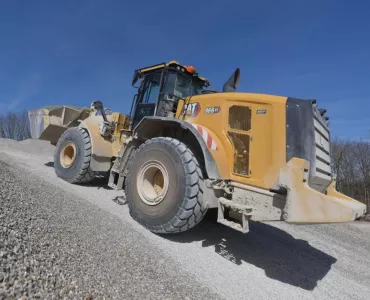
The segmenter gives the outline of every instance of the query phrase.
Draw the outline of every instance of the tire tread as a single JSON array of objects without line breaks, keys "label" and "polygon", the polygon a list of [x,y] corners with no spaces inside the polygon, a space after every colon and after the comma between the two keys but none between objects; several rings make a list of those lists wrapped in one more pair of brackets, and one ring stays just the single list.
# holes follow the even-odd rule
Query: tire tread
[{"label": "tire tread", "polygon": [[[148,140],[141,144],[135,152],[138,153],[143,148],[152,143],[162,143],[173,148],[178,153],[185,168],[186,178],[185,182],[186,186],[185,188],[186,194],[180,207],[176,215],[168,222],[160,226],[150,226],[141,219],[138,212],[134,211],[133,210],[129,200],[128,203],[130,210],[130,214],[132,218],[150,230],[156,233],[163,234],[176,233],[186,231],[194,227],[202,220],[208,209],[208,205],[203,198],[203,178],[202,171],[197,159],[190,149],[183,143],[177,139],[166,137],[157,137]],[[128,177],[131,177],[131,172],[128,172]],[[132,159],[130,163],[131,163],[135,160]]]},{"label": "tire tread", "polygon": [[[81,127],[74,127],[73,129],[71,128],[67,130],[76,130],[81,136],[83,140],[84,145],[83,164],[80,170],[69,182],[75,184],[85,184],[91,182],[94,178],[95,176],[95,172],[90,167],[92,151],[91,150],[92,148],[91,139],[86,129]],[[57,149],[63,140],[62,136],[59,140],[57,144]],[[55,152],[54,161],[56,161],[57,157]]]}]

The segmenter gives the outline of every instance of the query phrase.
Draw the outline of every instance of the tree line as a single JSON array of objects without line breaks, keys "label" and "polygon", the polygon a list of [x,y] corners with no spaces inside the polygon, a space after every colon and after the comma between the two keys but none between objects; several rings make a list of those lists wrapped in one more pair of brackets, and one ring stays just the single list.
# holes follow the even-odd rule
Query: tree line
[{"label": "tree line", "polygon": [[355,199],[357,199],[366,204],[369,213],[370,207],[370,142],[364,140],[354,141],[345,140],[337,138],[333,138],[331,142],[332,148],[332,166],[334,171],[337,175],[337,182],[336,184],[337,190]]},{"label": "tree line", "polygon": [[[333,171],[337,174],[337,190],[349,196],[359,200],[366,204],[369,212],[370,208],[370,142],[366,141],[352,141],[336,138],[332,138],[332,163]],[[0,116],[0,138],[13,139],[19,141],[31,138],[30,129],[27,110],[19,113],[10,112]]]},{"label": "tree line", "polygon": [[19,113],[9,112],[5,114],[0,115],[0,138],[4,138],[11,139],[19,141],[31,138],[30,126],[28,118],[28,114],[27,110]]}]

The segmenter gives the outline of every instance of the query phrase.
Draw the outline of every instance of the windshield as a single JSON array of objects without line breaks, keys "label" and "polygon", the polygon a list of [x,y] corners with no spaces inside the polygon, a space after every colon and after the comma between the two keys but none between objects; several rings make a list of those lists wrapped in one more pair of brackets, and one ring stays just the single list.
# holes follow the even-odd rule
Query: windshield
[{"label": "windshield", "polygon": [[167,92],[172,93],[176,96],[181,98],[185,98],[192,95],[197,95],[201,94],[202,90],[202,82],[194,77],[188,76],[184,74],[178,73],[172,73],[172,72],[168,74],[168,78],[167,83],[165,89]]}]

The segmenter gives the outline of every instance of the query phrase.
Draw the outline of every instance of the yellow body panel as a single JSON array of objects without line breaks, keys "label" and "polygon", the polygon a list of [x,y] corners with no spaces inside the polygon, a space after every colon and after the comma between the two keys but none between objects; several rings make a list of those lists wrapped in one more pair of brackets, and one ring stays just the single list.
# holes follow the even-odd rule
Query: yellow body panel
[{"label": "yellow body panel", "polygon": [[[250,185],[270,189],[278,178],[280,168],[286,164],[286,154],[285,150],[286,140],[285,132],[286,106],[286,97],[268,95],[241,93],[217,93],[205,95],[192,96],[186,104],[199,102],[200,108],[198,115],[194,116],[180,116],[183,109],[183,100],[178,107],[177,116],[191,123],[204,126],[215,141],[217,145],[218,150],[210,149],[218,167],[221,177]],[[229,126],[229,108],[235,105],[238,106],[245,106],[251,108],[251,128],[247,133],[250,137],[249,174],[244,175],[236,174],[233,170],[234,152],[234,148],[228,136]],[[206,108],[210,107],[220,107],[219,113],[205,113]],[[257,111],[265,111],[265,114],[257,114]]]}]

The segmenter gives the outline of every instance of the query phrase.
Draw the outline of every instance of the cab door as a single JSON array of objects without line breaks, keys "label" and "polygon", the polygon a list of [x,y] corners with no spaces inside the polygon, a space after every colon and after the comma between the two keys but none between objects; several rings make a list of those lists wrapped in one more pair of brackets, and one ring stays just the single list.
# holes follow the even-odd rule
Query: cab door
[{"label": "cab door", "polygon": [[160,87],[160,73],[158,74],[153,74],[149,75],[143,80],[142,84],[142,88],[139,89],[138,99],[133,118],[133,128],[135,128],[137,124],[141,121],[143,117],[149,116],[153,116],[154,114]]}]

